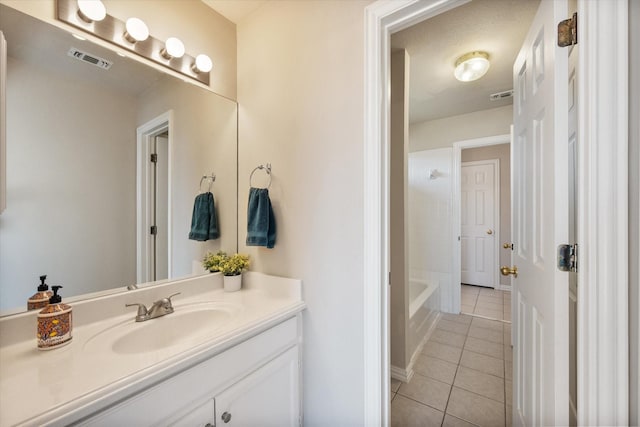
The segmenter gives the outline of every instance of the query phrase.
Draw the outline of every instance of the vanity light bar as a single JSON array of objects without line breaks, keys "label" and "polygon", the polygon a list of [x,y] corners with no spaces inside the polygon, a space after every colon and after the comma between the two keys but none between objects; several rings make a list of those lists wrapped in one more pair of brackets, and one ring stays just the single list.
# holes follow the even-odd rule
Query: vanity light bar
[{"label": "vanity light bar", "polygon": [[56,0],[57,19],[85,32],[92,34],[106,41],[137,54],[158,64],[198,81],[208,86],[210,81],[210,73],[194,66],[197,59],[185,53],[181,57],[166,55],[165,42],[149,36],[144,40],[138,41],[127,32],[126,23],[119,20],[107,14],[102,20],[88,22],[78,14],[77,0]]}]

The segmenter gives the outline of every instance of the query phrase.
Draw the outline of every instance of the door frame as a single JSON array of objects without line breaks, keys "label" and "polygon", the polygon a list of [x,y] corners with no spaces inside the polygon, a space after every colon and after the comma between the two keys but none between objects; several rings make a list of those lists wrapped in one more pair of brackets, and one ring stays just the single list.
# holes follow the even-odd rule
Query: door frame
[{"label": "door frame", "polygon": [[[174,129],[174,117],[173,110],[169,110],[138,127],[136,149],[137,154],[136,181],[136,269],[137,283],[144,283],[149,281],[149,265],[148,260],[151,249],[151,240],[148,230],[152,220],[151,215],[148,177],[150,172],[149,159],[151,151],[150,147],[154,137],[168,130]],[[168,175],[167,216],[167,244],[168,248],[167,267],[168,278],[172,277],[172,184],[172,164],[173,142],[172,132],[169,132],[167,146],[168,157],[167,161]]]},{"label": "door frame", "polygon": [[[579,63],[580,79],[578,86],[579,126],[578,223],[580,254],[578,334],[578,423],[588,425],[611,424],[624,425],[628,423],[629,407],[628,384],[628,162],[628,1],[600,2],[578,0],[581,52]],[[363,269],[364,365],[364,424],[388,426],[390,418],[389,382],[389,143],[390,94],[388,90],[390,70],[390,34],[468,2],[464,0],[379,0],[365,8],[364,131]]]},{"label": "door frame", "polygon": [[[452,199],[452,212],[454,224],[452,232],[453,250],[452,256],[453,266],[452,284],[455,286],[451,294],[451,301],[449,306],[452,313],[459,313],[461,308],[461,287],[454,284],[461,282],[461,243],[458,239],[461,234],[461,165],[462,167],[461,155],[463,149],[483,147],[504,144],[511,144],[511,134],[498,135],[471,139],[454,142],[453,146]],[[499,239],[496,239],[496,259],[499,264]]]}]

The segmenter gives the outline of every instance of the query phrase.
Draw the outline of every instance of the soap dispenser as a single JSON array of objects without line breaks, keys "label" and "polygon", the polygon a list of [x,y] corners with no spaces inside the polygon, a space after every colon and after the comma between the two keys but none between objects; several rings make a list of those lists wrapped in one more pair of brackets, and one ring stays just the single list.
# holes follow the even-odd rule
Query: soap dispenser
[{"label": "soap dispenser", "polygon": [[41,283],[36,290],[39,291],[29,298],[27,304],[27,310],[41,309],[47,306],[51,297],[52,297],[53,293],[45,282],[47,276],[45,275],[40,276]]},{"label": "soap dispenser", "polygon": [[57,290],[63,287],[61,285],[52,286],[53,294],[49,300],[49,304],[38,313],[37,334],[37,344],[39,350],[47,350],[63,346],[71,341],[72,337],[72,309],[69,305],[62,303],[62,299]]}]

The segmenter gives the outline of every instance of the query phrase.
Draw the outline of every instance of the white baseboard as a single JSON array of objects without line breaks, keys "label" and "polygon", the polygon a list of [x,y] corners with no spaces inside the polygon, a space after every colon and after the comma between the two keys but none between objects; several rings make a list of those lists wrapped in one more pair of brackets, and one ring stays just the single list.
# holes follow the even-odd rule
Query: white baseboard
[{"label": "white baseboard", "polygon": [[441,317],[441,313],[438,312],[433,322],[420,343],[416,348],[406,369],[403,369],[393,365],[390,366],[390,372],[391,378],[407,383],[410,381],[414,374],[413,367],[418,357],[421,353],[425,344],[428,341]]}]

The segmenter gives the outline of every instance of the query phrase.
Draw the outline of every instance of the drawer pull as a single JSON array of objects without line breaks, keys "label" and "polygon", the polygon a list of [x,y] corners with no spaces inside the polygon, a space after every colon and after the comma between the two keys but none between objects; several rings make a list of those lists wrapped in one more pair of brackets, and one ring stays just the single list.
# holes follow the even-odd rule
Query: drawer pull
[{"label": "drawer pull", "polygon": [[225,422],[223,423],[228,423],[231,419],[231,414],[227,412],[225,412],[221,415],[221,419]]}]

